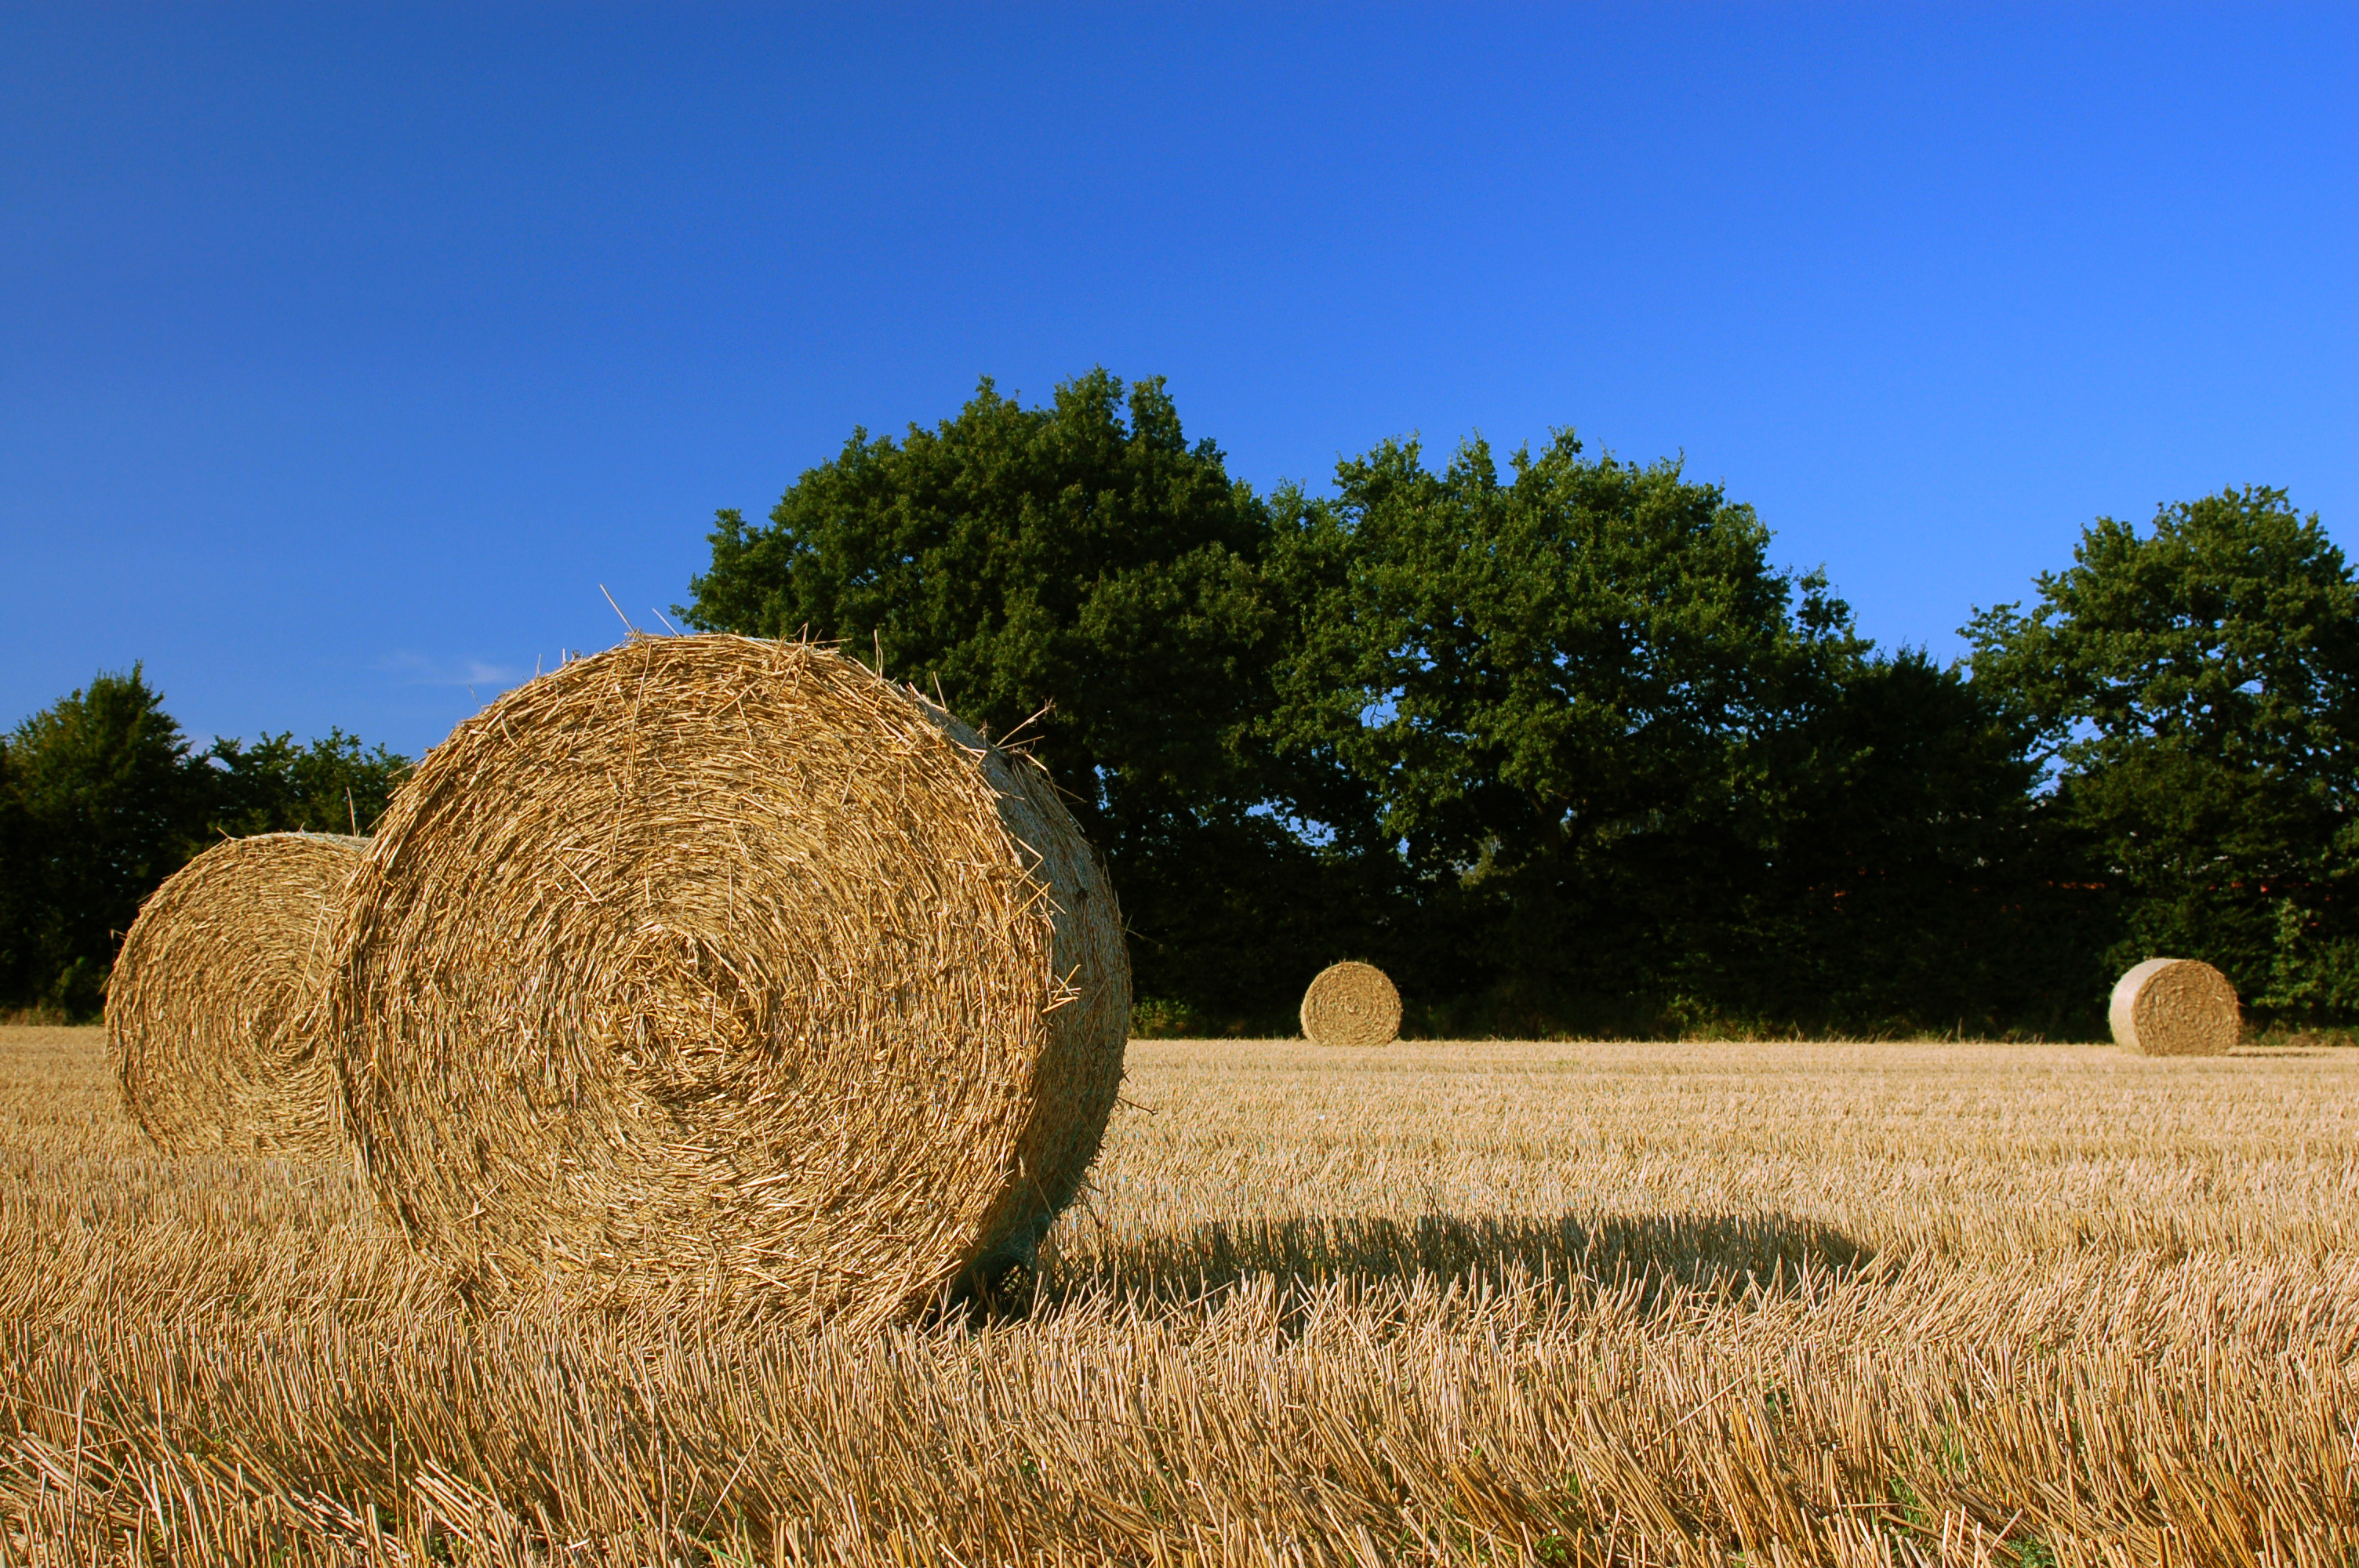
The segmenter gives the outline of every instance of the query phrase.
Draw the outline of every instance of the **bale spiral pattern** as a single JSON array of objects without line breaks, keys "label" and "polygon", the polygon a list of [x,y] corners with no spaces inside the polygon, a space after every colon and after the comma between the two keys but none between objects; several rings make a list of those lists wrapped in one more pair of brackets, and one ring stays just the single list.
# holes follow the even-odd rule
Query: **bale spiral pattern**
[{"label": "bale spiral pattern", "polygon": [[175,1154],[213,1151],[321,1159],[342,1150],[332,1053],[317,1050],[310,1022],[329,970],[329,915],[363,859],[366,838],[280,832],[224,841],[201,852],[147,897],[125,937],[106,988],[105,1021],[110,1054],[125,1109],[158,1144]]},{"label": "bale spiral pattern", "polygon": [[2133,968],[2119,979],[2110,998],[2109,1021],[2114,1042],[2126,1049],[2147,1055],[2224,1054],[2239,1039],[2241,1022],[2239,1000],[2233,986],[2220,970],[2201,961],[2153,957]]},{"label": "bale spiral pattern", "polygon": [[1397,989],[1382,970],[1363,962],[1346,961],[1329,966],[1311,981],[1301,1002],[1299,1016],[1305,1037],[1316,1044],[1358,1046],[1385,1044],[1397,1037],[1402,1007]]},{"label": "bale spiral pattern", "polygon": [[567,665],[501,697],[429,755],[381,825],[350,903],[329,999],[349,1118],[373,1185],[420,1247],[491,1297],[558,1283],[584,1299],[623,1301],[676,1292],[759,1303],[799,1320],[869,1326],[900,1315],[973,1269],[1027,1258],[1094,1155],[1119,1083],[1130,1000],[1119,914],[1102,867],[1037,765],[995,750],[942,710],[825,647],[723,636],[642,639]]}]

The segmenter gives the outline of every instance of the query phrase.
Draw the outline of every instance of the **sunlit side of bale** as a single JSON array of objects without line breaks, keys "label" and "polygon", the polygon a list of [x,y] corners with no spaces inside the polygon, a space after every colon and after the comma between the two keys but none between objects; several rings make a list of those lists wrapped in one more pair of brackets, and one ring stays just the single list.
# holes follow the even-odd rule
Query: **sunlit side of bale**
[{"label": "sunlit side of bale", "polygon": [[176,1153],[218,1151],[319,1159],[342,1150],[332,1057],[317,1047],[311,1020],[329,968],[331,915],[364,856],[365,838],[281,832],[223,841],[199,855],[149,895],[126,935],[109,979],[104,1017],[110,1052],[125,1108],[158,1144]]}]

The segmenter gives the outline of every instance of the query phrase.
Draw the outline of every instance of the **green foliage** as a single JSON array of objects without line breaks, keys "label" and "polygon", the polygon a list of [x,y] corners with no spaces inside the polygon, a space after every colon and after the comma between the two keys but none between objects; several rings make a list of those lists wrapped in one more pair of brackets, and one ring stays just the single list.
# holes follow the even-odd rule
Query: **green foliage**
[{"label": "green foliage", "polygon": [[1471,442],[1437,475],[1401,442],[1341,465],[1332,503],[1281,497],[1291,527],[1272,558],[1299,619],[1274,727],[1283,740],[1335,757],[1374,797],[1379,842],[1397,845],[1424,918],[1386,957],[1420,994],[1460,996],[1459,1027],[1639,1032],[1770,1022],[1877,1030],[2019,1018],[2025,986],[2003,980],[2009,864],[2031,835],[2023,735],[1961,679],[1914,654],[1875,658],[1820,574],[1785,574],[1767,562],[1768,534],[1750,510],[1667,464],[1583,460],[1578,440],[1562,432],[1542,452],[1517,451],[1503,479],[1487,447]]},{"label": "green foliage", "polygon": [[1133,1038],[1197,1038],[1205,1034],[1208,1022],[1185,1003],[1158,998],[1145,997],[1135,1000],[1130,1029]]},{"label": "green foliage", "polygon": [[2359,928],[2350,909],[2353,584],[2323,535],[2264,490],[2166,509],[2152,537],[2101,521],[2029,617],[2007,606],[1976,619],[1972,672],[1871,647],[1823,577],[1775,568],[1760,519],[1677,466],[1588,459],[1569,431],[1500,465],[1477,439],[1436,473],[1408,441],[1340,462],[1330,498],[1286,486],[1264,501],[1227,474],[1212,442],[1188,443],[1160,381],[1125,385],[1101,369],[1027,410],[984,384],[955,418],[890,439],[857,431],[834,460],[801,475],[760,527],[722,512],[686,617],[698,627],[838,640],[1040,757],[1109,860],[1133,934],[1143,1028],[1287,1028],[1304,982],[1333,957],[1368,957],[1401,980],[1412,1026],[1430,1031],[2097,1033],[2110,979],[2141,950],[2185,951],[2223,963],[2247,995],[2305,1017],[2359,1011]]},{"label": "green foliage", "polygon": [[82,1015],[96,1010],[115,945],[147,893],[185,860],[201,821],[202,798],[189,787],[190,762],[187,741],[136,665],[128,674],[106,674],[22,723],[7,737],[0,789],[8,905],[0,936],[0,983],[16,1006],[48,1005]]},{"label": "green foliage", "polygon": [[2104,925],[2107,896],[2069,873],[2086,855],[2071,829],[2032,789],[2038,773],[2030,731],[1996,689],[1908,649],[1850,663],[1826,698],[1800,715],[1769,767],[1777,806],[1765,847],[1768,872],[1710,957],[1712,972],[1683,976],[1685,989],[1701,992],[1713,977],[1752,1013],[1856,1032],[1921,1031],[2061,1035],[2096,1032],[2112,976],[2092,931]]},{"label": "green foliage", "polygon": [[1635,834],[1668,838],[1723,810],[1749,760],[1786,719],[1802,687],[1823,681],[1859,650],[1844,608],[1815,576],[1796,581],[1767,566],[1767,534],[1750,511],[1664,464],[1650,469],[1581,459],[1579,441],[1563,432],[1537,458],[1519,450],[1506,485],[1483,443],[1465,446],[1442,475],[1424,470],[1416,445],[1390,443],[1338,469],[1338,501],[1304,507],[1299,548],[1316,580],[1303,618],[1304,654],[1288,681],[1288,716],[1379,787],[1386,830],[1404,839],[1416,867],[1508,877]]},{"label": "green foliage", "polygon": [[1093,829],[1172,809],[1219,810],[1235,793],[1241,763],[1234,742],[1249,714],[1272,621],[1255,571],[1266,525],[1250,487],[1228,479],[1210,442],[1187,446],[1174,406],[1157,379],[1129,388],[1125,423],[1123,383],[1101,370],[1058,388],[1052,406],[1026,410],[984,382],[959,416],[929,432],[912,425],[901,443],[857,430],[835,460],[807,472],[786,492],[765,528],[749,528],[737,512],[719,513],[711,570],[692,580],[688,619],[701,628],[840,640],[863,660],[880,651],[886,672],[943,695],[956,712],[1004,737],[1021,733]]},{"label": "green foliage", "polygon": [[328,736],[299,746],[288,732],[264,736],[251,746],[233,739],[218,740],[203,756],[212,772],[210,825],[216,834],[238,838],[270,831],[370,832],[410,768],[408,762],[382,745],[368,750],[359,739],[332,727]]},{"label": "green foliage", "polygon": [[2149,532],[2104,517],[2085,529],[2070,568],[2038,579],[2039,603],[2027,616],[2013,604],[1981,612],[1969,628],[1976,678],[2004,690],[2041,738],[2054,769],[2058,810],[2089,838],[2098,874],[2119,889],[2119,921],[2107,957],[2115,971],[2153,954],[2201,957],[2222,968],[2250,1003],[2301,1019],[2359,1012],[2359,920],[2352,881],[2359,860],[2359,584],[2315,517],[2297,514],[2281,491],[2250,488],[2158,509]]},{"label": "green foliage", "polygon": [[283,734],[249,746],[225,740],[197,754],[136,665],[126,674],[106,674],[19,724],[0,744],[0,1006],[52,1010],[80,1018],[98,1011],[115,948],[149,892],[206,844],[222,836],[287,830],[347,831],[353,819],[369,827],[408,768],[406,760],[337,731],[303,748]]}]

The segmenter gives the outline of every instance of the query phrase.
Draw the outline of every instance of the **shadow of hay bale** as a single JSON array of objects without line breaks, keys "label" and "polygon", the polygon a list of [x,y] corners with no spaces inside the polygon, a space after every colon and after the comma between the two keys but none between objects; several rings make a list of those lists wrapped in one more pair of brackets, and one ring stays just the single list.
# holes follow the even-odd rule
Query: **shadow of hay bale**
[{"label": "shadow of hay bale", "polygon": [[1463,1216],[1432,1214],[1408,1220],[1377,1217],[1311,1217],[1281,1220],[1211,1221],[1178,1231],[1095,1249],[1078,1238],[1046,1250],[1039,1273],[987,1281],[957,1303],[967,1312],[1023,1313],[1105,1295],[1143,1306],[1206,1303],[1267,1279],[1280,1286],[1406,1283],[1420,1277],[1609,1284],[1641,1281],[1646,1301],[1669,1291],[1781,1291],[1803,1277],[1859,1269],[1873,1261],[1875,1251],[1832,1226],[1788,1215],[1689,1213],[1627,1217]]}]

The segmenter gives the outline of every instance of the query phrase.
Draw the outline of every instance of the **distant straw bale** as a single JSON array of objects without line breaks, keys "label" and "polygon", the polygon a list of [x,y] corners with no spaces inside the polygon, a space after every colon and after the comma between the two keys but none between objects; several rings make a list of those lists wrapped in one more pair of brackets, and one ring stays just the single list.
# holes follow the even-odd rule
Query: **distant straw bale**
[{"label": "distant straw bale", "polygon": [[2122,1047],[2147,1055],[2202,1055],[2224,1054],[2238,1042],[2241,1026],[2240,1002],[2232,984],[2219,969],[2200,961],[2160,957],[2147,960],[2124,974],[2112,992],[2108,1014],[2113,1038]]},{"label": "distant straw bale", "polygon": [[1321,1045],[1360,1046],[1385,1044],[1397,1038],[1401,1017],[1401,1001],[1397,989],[1381,969],[1364,962],[1345,961],[1330,966],[1312,980],[1302,1000],[1299,1016],[1305,1037]]},{"label": "distant straw bale", "polygon": [[622,1302],[691,1294],[857,1327],[903,1315],[965,1278],[1028,1258],[1095,1153],[1120,1081],[1131,994],[1120,917],[1102,865],[1036,763],[1001,752],[922,697],[825,647],[720,635],[635,640],[545,676],[495,701],[429,754],[380,825],[342,933],[330,1002],[348,1113],[373,1185],[420,1248],[488,1298],[559,1286],[581,1299]]},{"label": "distant straw bale", "polygon": [[148,897],[126,935],[108,983],[104,1017],[110,1051],[125,1108],[158,1143],[174,1153],[219,1151],[321,1159],[342,1150],[332,1054],[316,1049],[310,1024],[329,967],[329,915],[364,856],[365,838],[279,832],[224,841],[201,853]]}]

